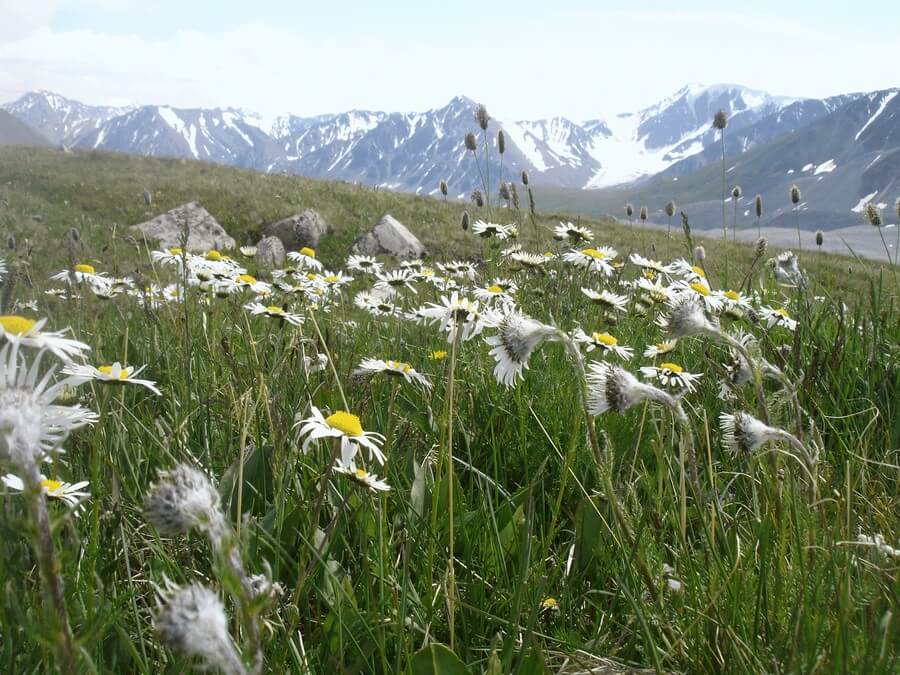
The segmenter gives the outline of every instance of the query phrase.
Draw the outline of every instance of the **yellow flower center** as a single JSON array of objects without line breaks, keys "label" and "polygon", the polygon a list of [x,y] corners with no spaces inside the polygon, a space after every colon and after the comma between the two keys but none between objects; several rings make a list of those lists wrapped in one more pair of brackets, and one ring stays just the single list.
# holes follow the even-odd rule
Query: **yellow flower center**
[{"label": "yellow flower center", "polygon": [[683,368],[679,365],[674,363],[667,362],[660,364],[660,370],[667,370],[673,373],[678,374],[683,373]]},{"label": "yellow flower center", "polygon": [[169,254],[173,255],[174,256],[181,256],[183,253],[183,249],[179,247],[172,247],[168,249]]},{"label": "yellow flower center", "polygon": [[553,257],[554,257],[554,253],[553,253],[549,251],[543,253],[543,256],[548,258]]},{"label": "yellow flower center", "polygon": [[18,315],[4,315],[0,317],[0,324],[5,332],[15,335],[23,335],[31,331],[36,323],[35,321]]},{"label": "yellow flower center", "polygon": [[365,470],[361,468],[357,468],[355,472],[356,478],[360,480],[364,480],[367,478],[368,474]]},{"label": "yellow flower center", "polygon": [[[101,373],[105,375],[111,375],[113,366],[108,365],[101,365],[96,369]],[[129,376],[128,372],[125,368],[121,368],[118,378],[121,380],[126,380]]]},{"label": "yellow flower center", "polygon": [[643,277],[651,281],[655,280],[657,276],[657,272],[652,269],[643,269],[642,272]]},{"label": "yellow flower center", "polygon": [[316,279],[316,274],[309,272],[306,276],[308,280],[312,281]]},{"label": "yellow flower center", "polygon": [[729,290],[724,292],[725,297],[729,298],[731,300],[736,301],[740,301],[740,295],[737,291]]},{"label": "yellow flower center", "polygon": [[690,283],[690,288],[699,294],[705,296],[709,296],[710,292],[708,288],[705,285],[698,282]]},{"label": "yellow flower center", "polygon": [[552,609],[558,607],[558,601],[552,597],[548,597],[542,601],[542,607],[548,609]]},{"label": "yellow flower center", "polygon": [[268,314],[281,316],[285,313],[282,307],[272,305],[274,306],[267,306],[266,311]]},{"label": "yellow flower center", "polygon": [[212,261],[219,261],[223,260],[223,255],[219,251],[215,250],[209,250],[206,255],[206,259]]},{"label": "yellow flower center", "polygon": [[387,362],[388,366],[394,369],[402,371],[404,373],[409,373],[412,369],[411,364],[404,362],[389,360]]},{"label": "yellow flower center", "polygon": [[601,260],[607,257],[604,253],[593,248],[581,249],[581,253],[586,256],[596,259]]},{"label": "yellow flower center", "polygon": [[786,318],[790,318],[790,316],[787,310],[783,308],[779,308],[775,310],[775,313],[780,315]]},{"label": "yellow flower center", "polygon": [[326,424],[331,428],[338,430],[349,436],[359,437],[364,434],[359,417],[348,412],[344,411],[337,411],[325,419]]},{"label": "yellow flower center", "polygon": [[91,265],[87,264],[75,264],[75,271],[80,273],[87,274],[95,274],[96,272],[95,268]]},{"label": "yellow flower center", "polygon": [[316,254],[315,250],[309,247],[304,247],[300,249],[300,253],[306,256],[311,258],[315,258]]},{"label": "yellow flower center", "polygon": [[501,293],[505,290],[500,286],[495,284],[496,285],[492,285],[488,286],[486,290],[492,293]]},{"label": "yellow flower center", "polygon": [[692,266],[691,269],[692,272],[697,275],[705,278],[705,273],[703,269],[701,267],[697,266]]},{"label": "yellow flower center", "polygon": [[592,337],[594,341],[595,341],[607,346],[614,346],[618,344],[618,339],[606,333],[593,333]]},{"label": "yellow flower center", "polygon": [[445,359],[447,356],[447,351],[443,350],[432,351],[429,355],[429,358],[433,360],[438,361]]},{"label": "yellow flower center", "polygon": [[253,276],[249,274],[242,274],[237,277],[237,281],[242,283],[249,284],[253,284],[257,282],[257,279]]},{"label": "yellow flower center", "polygon": [[59,481],[50,479],[45,479],[41,481],[41,486],[47,490],[50,493],[54,494],[60,491],[63,485],[63,483]]},{"label": "yellow flower center", "polygon": [[339,281],[340,279],[337,275],[333,274],[330,274],[324,277],[324,278],[326,282],[331,283],[335,283]]},{"label": "yellow flower center", "polygon": [[658,353],[667,353],[671,351],[675,348],[676,344],[674,341],[666,341],[655,345]]}]

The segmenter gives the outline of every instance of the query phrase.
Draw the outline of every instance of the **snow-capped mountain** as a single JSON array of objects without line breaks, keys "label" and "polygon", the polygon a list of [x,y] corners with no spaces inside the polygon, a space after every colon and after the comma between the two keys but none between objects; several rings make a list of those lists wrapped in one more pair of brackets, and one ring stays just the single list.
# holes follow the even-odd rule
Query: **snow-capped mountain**
[{"label": "snow-capped mountain", "polygon": [[34,91],[26,94],[13,103],[2,107],[37,131],[45,138],[54,143],[74,144],[81,135],[90,130],[97,128],[106,121],[128,112],[130,108],[124,107],[90,106],[47,91]]},{"label": "snow-capped mountain", "polygon": [[251,168],[260,168],[271,162],[279,152],[278,146],[271,137],[255,125],[254,120],[238,110],[228,109],[180,109],[167,106],[143,106],[110,119],[94,128],[81,134],[75,139],[74,146],[86,149],[99,149],[153,156],[181,157]]},{"label": "snow-capped mountain", "polygon": [[[721,159],[718,137],[710,122],[717,109],[727,112],[726,153],[732,158],[787,137],[833,115],[838,110],[865,95],[859,94],[823,99],[790,99],[735,85],[689,85],[644,110],[580,122],[563,117],[513,121],[492,119],[486,140],[473,118],[474,102],[460,95],[441,107],[417,113],[365,111],[359,110],[309,117],[287,115],[270,120],[240,109],[182,109],[159,105],[137,107],[126,110],[89,106],[46,92],[33,92],[3,107],[51,139],[81,148],[188,158],[258,169],[357,182],[398,190],[435,194],[441,179],[447,180],[452,197],[465,197],[487,180],[462,141],[467,132],[476,132],[479,157],[483,157],[485,139],[490,147],[489,183],[495,193],[500,175],[509,180],[527,169],[535,185],[562,188],[604,188],[662,177],[685,176]],[[504,157],[498,155],[497,132],[502,129],[506,140]]]}]

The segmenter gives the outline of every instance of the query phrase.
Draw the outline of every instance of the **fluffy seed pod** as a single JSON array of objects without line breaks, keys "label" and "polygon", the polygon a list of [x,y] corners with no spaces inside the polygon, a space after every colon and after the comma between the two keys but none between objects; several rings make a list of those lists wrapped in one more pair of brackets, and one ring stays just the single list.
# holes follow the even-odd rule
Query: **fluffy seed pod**
[{"label": "fluffy seed pod", "polygon": [[439,188],[441,193],[444,197],[446,197],[448,193],[448,185],[446,181],[447,180],[442,179],[439,184]]},{"label": "fluffy seed pod", "polygon": [[641,221],[646,221],[648,217],[648,211],[646,206],[642,206],[640,210],[640,217]]},{"label": "fluffy seed pod", "polygon": [[720,130],[724,130],[727,126],[728,119],[725,111],[721,109],[715,113],[712,126],[716,129]]},{"label": "fluffy seed pod", "polygon": [[798,186],[792,185],[789,192],[792,205],[797,205],[801,200],[801,192]]},{"label": "fluffy seed pod", "polygon": [[672,217],[676,210],[676,205],[674,201],[671,200],[666,203],[665,208],[665,212],[668,217]]},{"label": "fluffy seed pod", "polygon": [[523,170],[521,173],[521,181],[523,185],[527,186],[529,183],[529,176],[527,171]]},{"label": "fluffy seed pod", "polygon": [[475,189],[472,193],[471,197],[471,201],[476,204],[477,207],[483,207],[484,203],[484,199],[482,191],[479,189]]},{"label": "fluffy seed pod", "polygon": [[466,132],[464,139],[466,149],[470,151],[475,152],[477,148],[477,144],[475,136],[473,132]]},{"label": "fluffy seed pod", "polygon": [[508,183],[505,181],[500,183],[499,190],[499,197],[505,201],[511,201],[511,195]]},{"label": "fluffy seed pod", "polygon": [[881,227],[883,224],[883,218],[881,210],[873,202],[867,202],[864,208],[863,213],[866,220],[869,224],[875,227]]},{"label": "fluffy seed pod", "polygon": [[470,217],[468,211],[463,211],[461,219],[461,226],[463,231],[467,231],[469,227],[470,223]]},{"label": "fluffy seed pod", "polygon": [[631,203],[627,203],[625,206],[625,211],[626,215],[628,218],[632,218],[634,214],[634,207]]},{"label": "fluffy seed pod", "polygon": [[768,245],[768,241],[766,237],[763,236],[758,238],[755,243],[755,255],[758,257],[762,257],[766,253]]},{"label": "fluffy seed pod", "polygon": [[758,193],[755,198],[755,205],[756,217],[759,218],[762,216],[763,208],[762,197]]},{"label": "fluffy seed pod", "polygon": [[505,136],[502,128],[498,133],[497,141],[498,145],[498,150],[501,155],[505,153]]},{"label": "fluffy seed pod", "polygon": [[823,243],[824,238],[824,234],[821,230],[817,230],[815,234],[815,241],[817,246],[821,247]]},{"label": "fluffy seed pod", "polygon": [[742,188],[738,185],[737,185],[733,187],[732,192],[732,196],[734,200],[740,199],[742,195]]},{"label": "fluffy seed pod", "polygon": [[479,125],[482,130],[487,130],[489,121],[491,119],[486,108],[485,104],[477,104],[475,111],[475,118]]},{"label": "fluffy seed pod", "polygon": [[703,263],[706,259],[706,255],[705,246],[699,245],[694,248],[693,255],[694,261],[698,263]]},{"label": "fluffy seed pod", "polygon": [[146,517],[163,536],[174,536],[188,531],[196,527],[208,533],[215,539],[222,535],[224,528],[224,517],[221,511],[219,496],[210,478],[200,470],[187,464],[178,464],[173,469],[159,472],[158,481],[145,496],[144,509]]}]

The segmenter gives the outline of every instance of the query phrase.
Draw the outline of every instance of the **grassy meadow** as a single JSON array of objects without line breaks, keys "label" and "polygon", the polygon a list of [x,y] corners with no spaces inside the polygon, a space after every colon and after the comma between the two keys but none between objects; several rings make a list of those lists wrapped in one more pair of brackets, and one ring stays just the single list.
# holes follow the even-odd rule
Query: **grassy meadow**
[{"label": "grassy meadow", "polygon": [[[0,418],[2,473],[23,477],[0,486],[1,666],[4,672],[183,673],[206,668],[214,672],[477,674],[681,672],[708,673],[896,673],[900,667],[900,286],[896,268],[810,251],[796,252],[806,281],[790,284],[773,272],[778,252],[713,240],[687,242],[676,215],[672,235],[561,214],[519,212],[173,160],[0,148],[0,234],[13,235],[5,252]],[[317,249],[285,262],[283,273],[260,268],[251,254],[152,253],[124,229],[187,201],[200,201],[239,243],[255,241],[263,224],[314,207],[336,228]],[[84,423],[52,446],[51,457],[21,458],[37,422],[24,413],[34,383],[17,376],[65,329],[90,348],[67,359],[45,352],[38,371],[57,368],[50,381],[75,378],[39,406],[85,412]],[[348,263],[349,244],[387,212],[406,224],[431,251],[422,268],[383,258],[381,277]],[[517,238],[482,237],[459,226],[464,208],[476,220],[519,225]],[[719,416],[746,412],[755,419],[731,434]],[[73,507],[52,481],[83,485]],[[576,220],[567,240],[554,238],[554,227]]]}]

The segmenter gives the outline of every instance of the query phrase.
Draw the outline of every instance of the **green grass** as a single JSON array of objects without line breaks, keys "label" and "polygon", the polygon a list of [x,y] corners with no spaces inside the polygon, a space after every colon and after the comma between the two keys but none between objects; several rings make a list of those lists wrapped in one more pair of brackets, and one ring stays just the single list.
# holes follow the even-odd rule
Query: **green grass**
[{"label": "green grass", "polygon": [[[565,329],[608,330],[637,353],[628,370],[650,363],[639,354],[664,335],[649,317],[630,310],[613,323],[585,302],[579,288],[604,284],[554,262],[555,276],[512,270],[458,227],[461,205],[334,184],[164,160],[46,151],[0,151],[0,218],[19,243],[6,259],[18,276],[12,296],[38,302],[40,315],[91,345],[93,362],[142,364],[164,393],[158,398],[139,388],[82,385],[79,399],[102,416],[94,428],[77,432],[66,443],[67,454],[44,471],[67,480],[91,480],[91,498],[79,519],[51,503],[70,620],[78,644],[78,672],[185,672],[191,663],[162,646],[152,627],[156,590],[165,580],[222,587],[208,544],[198,533],[163,540],[142,515],[143,500],[158,471],[184,461],[201,465],[215,477],[250,571],[271,573],[288,591],[267,615],[263,632],[266,672],[430,673],[414,655],[428,643],[449,643],[471,673],[587,672],[594,666],[688,672],[898,672],[898,561],[852,543],[860,530],[898,545],[900,515],[900,320],[893,277],[864,266],[848,276],[846,259],[808,254],[801,260],[812,282],[806,293],[778,287],[765,272],[748,275],[763,302],[788,307],[799,323],[795,333],[724,319],[725,329],[744,328],[760,336],[763,353],[795,382],[805,413],[803,439],[820,447],[816,500],[798,462],[785,454],[739,458],[722,446],[718,413],[758,404],[748,389],[741,404],[721,400],[717,377],[726,352],[700,339],[684,339],[672,358],[704,378],[684,402],[697,447],[700,494],[683,477],[672,415],[653,405],[596,418],[603,463],[592,453],[579,403],[579,380],[561,345],[545,342],[531,358],[523,382],[509,391],[496,383],[487,346],[478,338],[461,344],[456,373],[452,472],[445,437],[448,361],[429,360],[430,351],[450,348],[436,327],[371,317],[352,306],[353,293],[370,285],[361,275],[330,311],[313,313],[292,298],[290,308],[308,315],[303,328],[277,325],[243,311],[244,295],[200,305],[194,289],[186,302],[145,310],[134,298],[60,300],[43,295],[49,273],[69,264],[65,232],[74,225],[81,234],[78,257],[106,270],[175,280],[149,266],[146,253],[111,235],[114,222],[124,226],[147,218],[140,192],[153,188],[157,212],[189,200],[201,201],[239,241],[267,222],[312,206],[338,227],[319,253],[329,266],[340,266],[350,241],[388,211],[410,226],[437,256],[492,258],[479,272],[479,281],[510,275],[519,283],[521,311]],[[32,528],[21,497],[2,497],[0,660],[6,673],[51,670],[53,636],[28,539]],[[338,475],[321,510],[315,508],[332,447],[322,442],[303,455],[292,424],[312,404],[327,412],[343,408],[342,395],[367,429],[386,434],[388,494],[373,497]],[[383,378],[364,383],[350,374],[364,357],[403,359],[432,378],[430,396]],[[602,244],[664,255],[666,236],[585,220]],[[797,421],[776,383],[766,382],[770,421],[793,431]],[[559,218],[543,214],[536,232],[527,219],[521,229],[535,250],[556,249],[545,229]],[[724,248],[708,241],[708,271],[714,287],[725,286]],[[731,284],[746,273],[752,255],[740,246],[727,246]],[[302,357],[328,348],[335,370],[305,376]],[[448,546],[453,523],[457,600],[452,620],[448,607]],[[408,308],[438,299],[434,290],[419,283],[419,294],[403,293]],[[664,563],[683,584],[681,593],[664,589]],[[640,566],[649,569],[660,601],[650,599]],[[614,516],[613,501],[621,503],[634,542]],[[329,531],[328,545],[319,559],[315,531]],[[233,603],[228,603],[234,635],[244,645]],[[672,257],[686,253],[680,237],[670,242]],[[305,569],[311,570],[295,603],[292,594]],[[540,610],[547,597],[558,600],[558,613]]]}]

